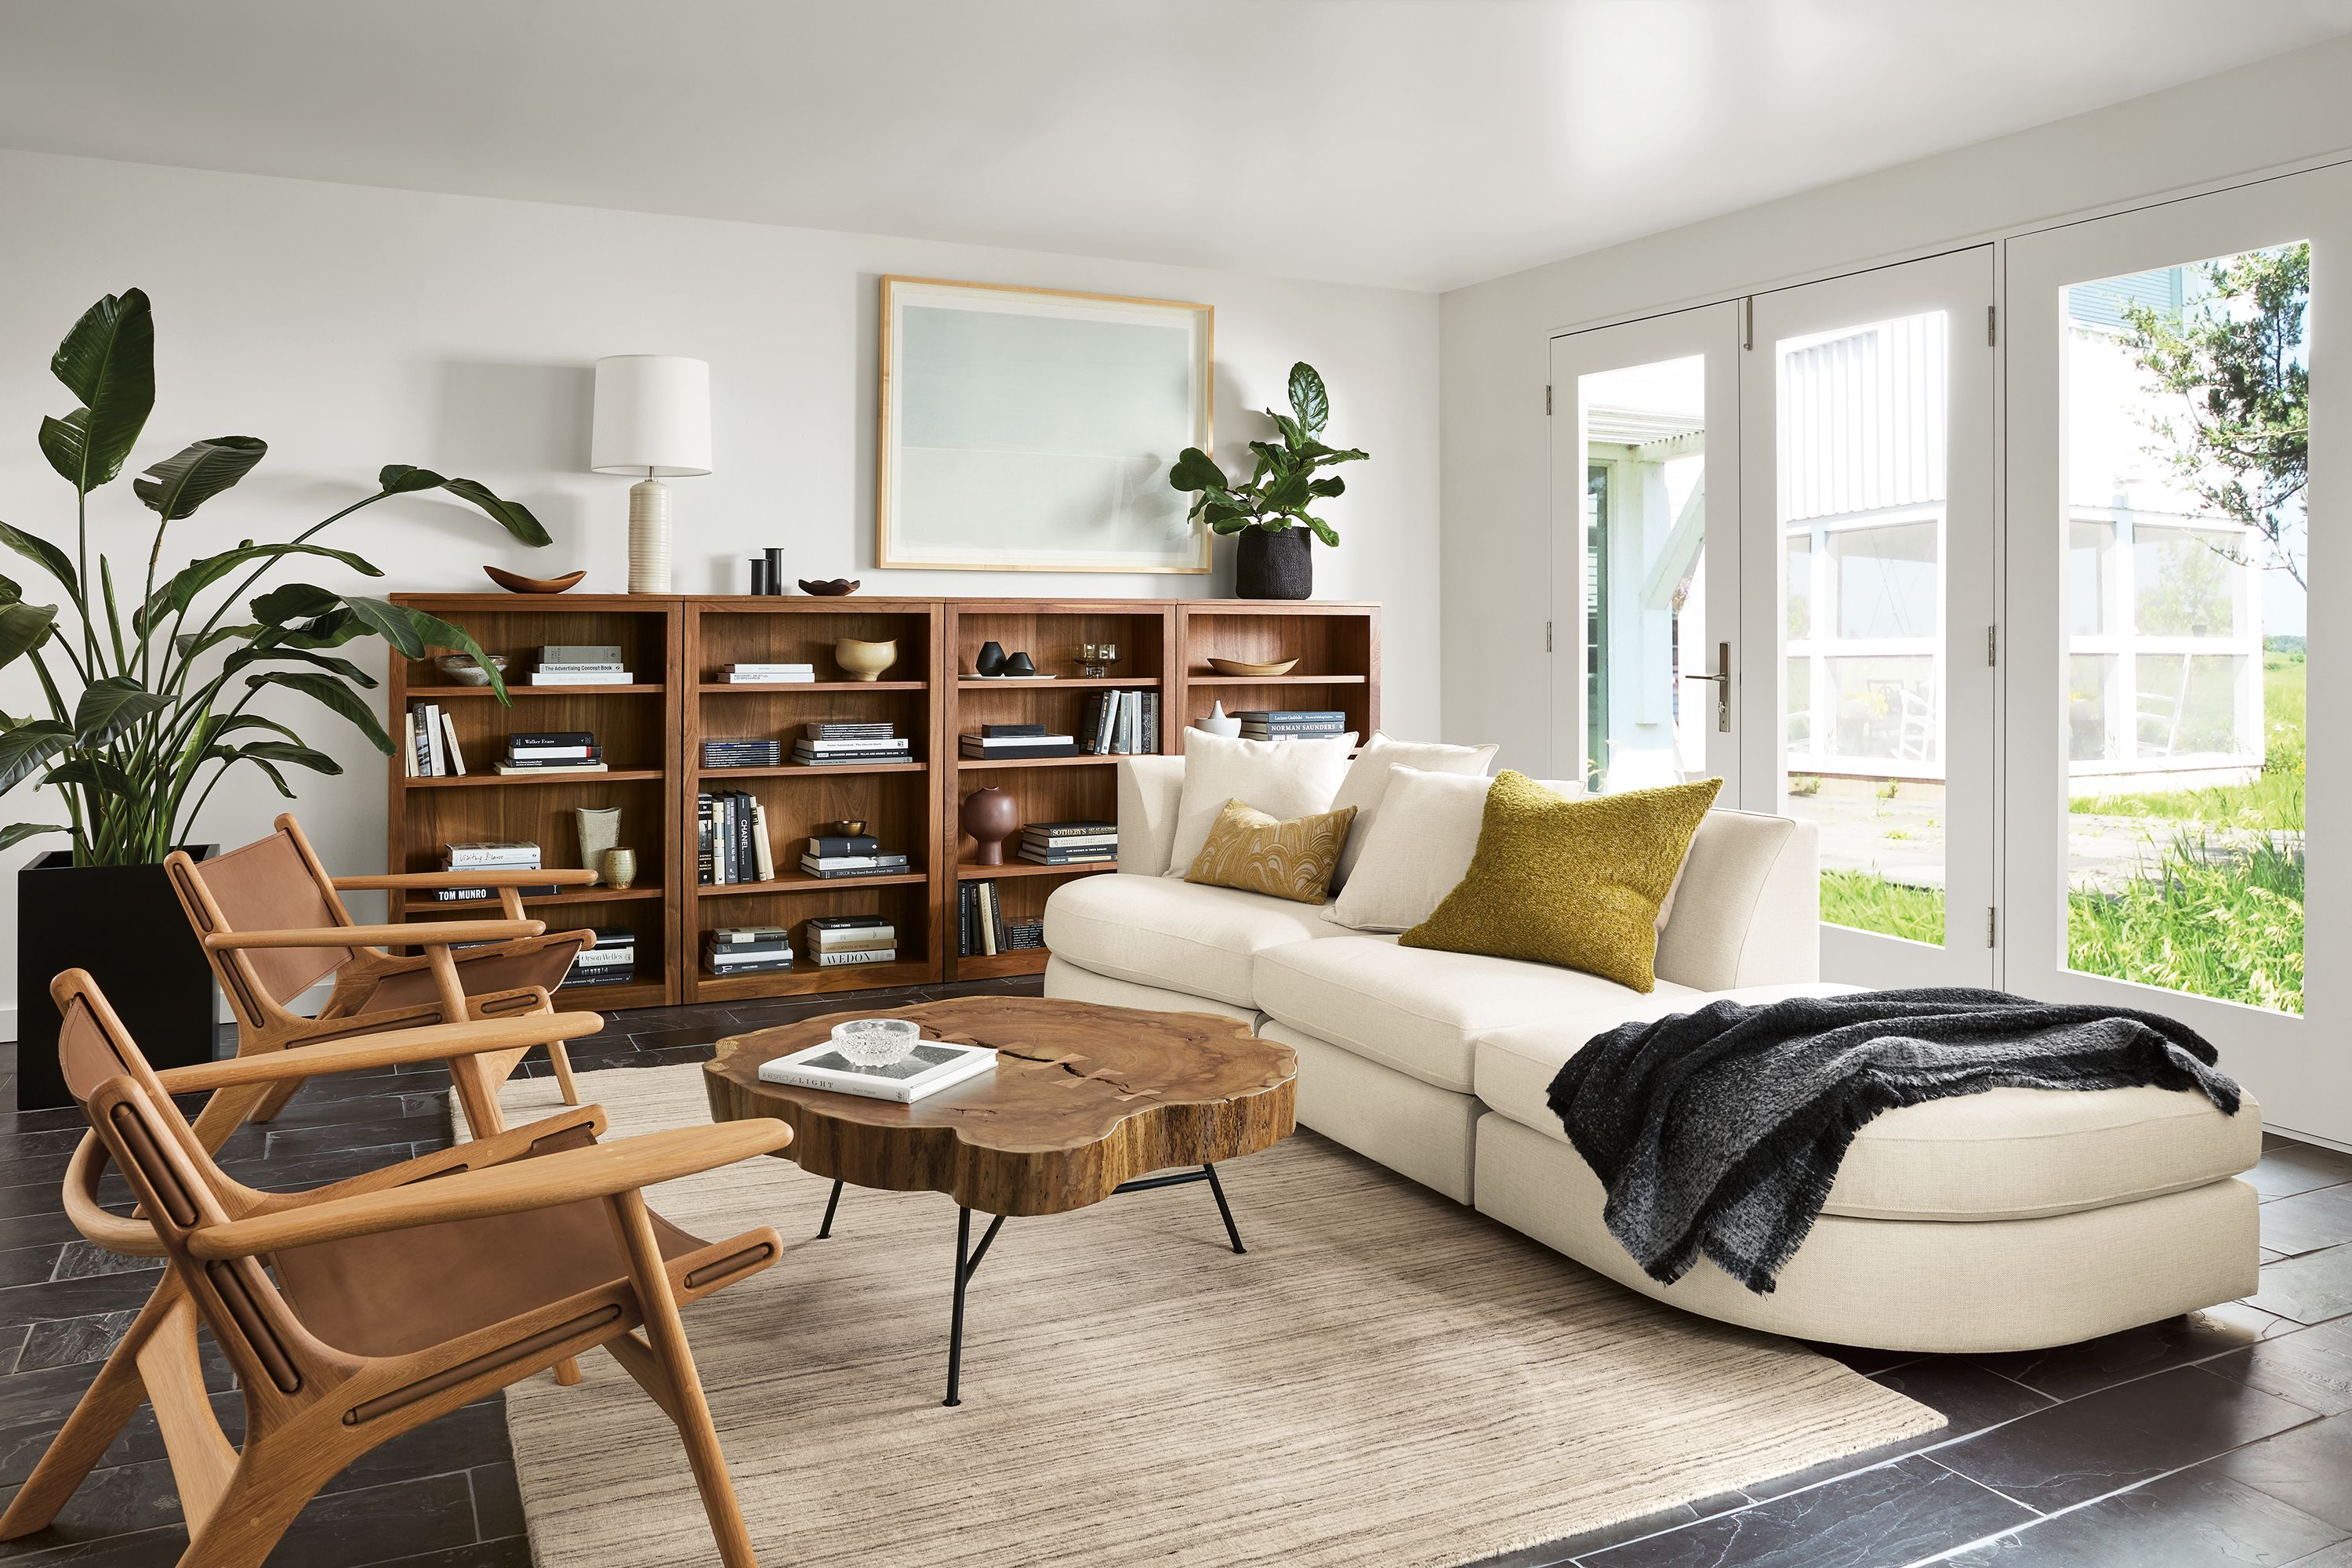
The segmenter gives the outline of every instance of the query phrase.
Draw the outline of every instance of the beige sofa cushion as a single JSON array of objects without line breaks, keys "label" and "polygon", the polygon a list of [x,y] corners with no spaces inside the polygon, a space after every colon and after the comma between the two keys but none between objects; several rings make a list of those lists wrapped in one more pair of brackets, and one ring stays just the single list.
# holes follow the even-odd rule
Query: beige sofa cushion
[{"label": "beige sofa cushion", "polygon": [[[2200,1095],[2151,1088],[2070,1092],[2006,1088],[1890,1110],[1862,1128],[1847,1152],[1823,1212],[1864,1219],[1988,1221],[2052,1216],[2184,1190],[2249,1170],[2260,1156],[2261,1118],[2250,1096],[2240,1116],[2226,1117]],[[1565,1133],[1545,1100],[1548,1086],[1562,1063],[1600,1030],[1548,1022],[1495,1031],[1478,1042],[1474,1076],[1475,1092],[1494,1110],[1564,1144]],[[1831,984],[1748,988],[1728,993],[1727,999],[1751,1003],[1853,989]]]},{"label": "beige sofa cushion", "polygon": [[1260,741],[1214,736],[1194,730],[1186,733],[1182,786],[1166,875],[1181,879],[1190,868],[1227,803],[1235,799],[1280,821],[1326,813],[1348,770],[1354,732],[1325,738]]},{"label": "beige sofa cushion", "polygon": [[1255,959],[1255,1005],[1280,1022],[1437,1087],[1461,1093],[1473,1091],[1473,1060],[1477,1038],[1488,1031],[1534,1020],[1591,1020],[1584,1037],[1654,1002],[1668,1011],[1697,1005],[1696,994],[1664,981],[1648,998],[1599,977],[1573,971],[1471,954],[1397,947],[1392,937],[1348,935],[1326,924],[1328,940],[1262,951]]},{"label": "beige sofa cushion", "polygon": [[1121,872],[1067,880],[1047,901],[1044,916],[1045,942],[1056,957],[1100,974],[1246,1006],[1253,1003],[1253,963],[1261,950],[1346,933],[1319,919],[1319,907],[1172,879]]},{"label": "beige sofa cushion", "polygon": [[1492,743],[1472,746],[1397,741],[1376,730],[1355,757],[1334,796],[1331,808],[1357,807],[1357,816],[1330,884],[1335,891],[1344,887],[1359,861],[1393,781],[1402,769],[1446,775],[1484,775],[1499,747]]}]

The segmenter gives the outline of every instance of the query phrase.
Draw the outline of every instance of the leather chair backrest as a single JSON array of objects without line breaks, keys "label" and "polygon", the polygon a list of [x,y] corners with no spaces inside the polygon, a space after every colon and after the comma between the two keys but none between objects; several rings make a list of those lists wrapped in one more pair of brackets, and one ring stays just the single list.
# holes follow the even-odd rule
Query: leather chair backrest
[{"label": "leather chair backrest", "polygon": [[[200,862],[175,858],[174,872],[197,885],[182,890],[184,903],[201,933],[325,928],[349,923],[331,884],[323,884],[292,833],[282,827],[263,839]],[[254,999],[237,994],[250,985],[280,1007],[352,959],[348,947],[247,950],[228,954],[221,974],[240,1011],[257,1017],[262,1008],[242,1005]]]}]

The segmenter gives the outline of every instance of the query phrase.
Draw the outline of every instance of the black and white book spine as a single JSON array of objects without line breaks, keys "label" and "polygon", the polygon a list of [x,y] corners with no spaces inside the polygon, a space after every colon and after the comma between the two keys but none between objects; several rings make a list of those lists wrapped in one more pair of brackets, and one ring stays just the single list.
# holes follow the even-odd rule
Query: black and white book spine
[{"label": "black and white book spine", "polygon": [[698,793],[697,799],[698,867],[698,884],[702,885],[714,885],[716,871],[714,851],[713,799],[708,792]]},{"label": "black and white book spine", "polygon": [[806,841],[808,854],[819,857],[872,855],[879,852],[878,840],[870,835],[811,837]]},{"label": "black and white book spine", "polygon": [[814,953],[814,960],[821,967],[839,967],[897,961],[897,950],[893,947],[866,952],[861,951]]}]

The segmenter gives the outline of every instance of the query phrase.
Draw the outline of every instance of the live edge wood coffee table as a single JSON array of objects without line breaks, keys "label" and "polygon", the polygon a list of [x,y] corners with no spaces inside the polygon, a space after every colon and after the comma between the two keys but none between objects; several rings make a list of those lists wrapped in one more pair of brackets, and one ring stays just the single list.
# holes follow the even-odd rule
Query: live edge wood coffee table
[{"label": "live edge wood coffee table", "polygon": [[[1066,1000],[1008,996],[954,999],[896,1009],[834,1014],[722,1040],[704,1070],[714,1121],[773,1118],[790,1124],[794,1137],[777,1154],[835,1183],[817,1237],[828,1237],[844,1185],[948,1194],[960,1205],[945,1405],[958,1405],[965,1289],[1007,1217],[1052,1215],[1085,1207],[1118,1194],[1205,1181],[1214,1197],[1234,1252],[1244,1249],[1215,1165],[1267,1148],[1295,1131],[1295,1052],[1220,1016],[1139,1011]],[[834,1024],[858,1016],[914,1019],[926,1037],[992,1047],[999,1054],[995,1068],[910,1105],[766,1082],[757,1076],[761,1063],[828,1038]],[[976,1247],[970,1243],[973,1212],[992,1215]]]}]

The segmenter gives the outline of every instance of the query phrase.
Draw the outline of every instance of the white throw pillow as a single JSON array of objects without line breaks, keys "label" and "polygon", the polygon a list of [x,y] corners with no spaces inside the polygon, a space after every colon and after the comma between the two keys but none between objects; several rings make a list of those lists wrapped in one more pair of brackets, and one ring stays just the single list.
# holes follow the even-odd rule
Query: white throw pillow
[{"label": "white throw pillow", "polygon": [[1168,877],[1182,879],[1199,855],[1216,819],[1229,800],[1236,799],[1281,821],[1329,812],[1335,794],[1346,774],[1354,733],[1325,738],[1260,741],[1213,736],[1196,730],[1185,734],[1184,783],[1175,826]]},{"label": "white throw pillow", "polygon": [[1452,775],[1484,775],[1498,747],[1495,744],[1471,746],[1396,741],[1376,731],[1352,763],[1331,804],[1332,811],[1353,805],[1358,811],[1330,884],[1335,891],[1342,889],[1362,853],[1397,768]]},{"label": "white throw pillow", "polygon": [[1363,842],[1354,872],[1336,900],[1325,907],[1324,918],[1356,931],[1399,933],[1423,921],[1466,874],[1480,835],[1486,798],[1493,781],[1484,775],[1431,773],[1407,766],[1392,769],[1377,820]]}]

